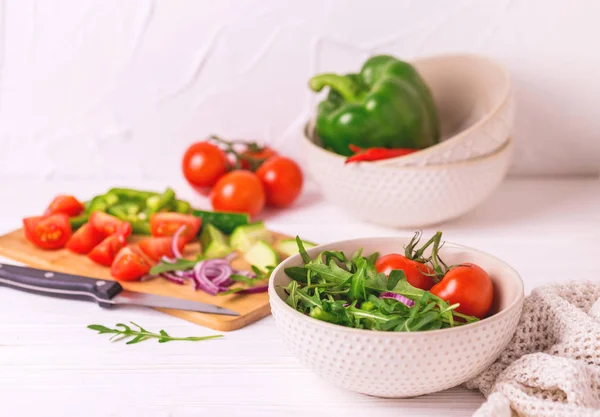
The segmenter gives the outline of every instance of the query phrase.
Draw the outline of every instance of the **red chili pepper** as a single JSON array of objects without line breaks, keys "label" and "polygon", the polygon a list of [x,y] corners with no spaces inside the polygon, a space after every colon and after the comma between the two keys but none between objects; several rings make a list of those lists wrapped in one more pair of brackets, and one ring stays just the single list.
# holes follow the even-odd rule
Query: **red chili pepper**
[{"label": "red chili pepper", "polygon": [[383,160],[396,157],[407,155],[417,151],[416,149],[400,148],[389,149],[387,148],[369,148],[364,150],[354,146],[355,145],[349,145],[350,149],[354,152],[356,152],[353,147],[359,150],[358,153],[346,159],[345,163],[368,161],[374,161]]},{"label": "red chili pepper", "polygon": [[364,149],[359,147],[358,146],[353,144],[349,144],[348,147],[352,152],[356,154],[357,153],[364,151]]}]

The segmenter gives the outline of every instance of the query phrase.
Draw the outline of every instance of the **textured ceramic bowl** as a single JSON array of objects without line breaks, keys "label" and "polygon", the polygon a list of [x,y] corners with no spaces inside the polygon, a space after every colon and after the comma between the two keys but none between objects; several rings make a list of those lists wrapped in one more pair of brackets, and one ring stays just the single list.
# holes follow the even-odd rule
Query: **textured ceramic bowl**
[{"label": "textured ceramic bowl", "polygon": [[423,167],[392,167],[369,163],[349,164],[345,166],[343,158],[332,157],[332,154],[308,140],[304,141],[306,155],[305,166],[320,188],[324,197],[351,214],[366,221],[390,227],[403,227],[407,228],[422,227],[438,223],[461,216],[474,208],[486,199],[502,181],[508,169],[512,155],[513,143],[508,138],[503,147],[491,154],[461,162]]},{"label": "textured ceramic bowl", "polygon": [[[441,253],[447,263],[472,262],[482,266],[490,275],[494,284],[494,315],[479,322],[455,328],[411,333],[373,331],[349,328],[320,321],[298,312],[285,303],[286,294],[283,288],[291,281],[284,272],[285,267],[302,265],[301,257],[297,254],[285,260],[274,270],[269,283],[269,294],[272,313],[283,340],[300,362],[325,379],[343,388],[366,394],[383,397],[411,397],[443,390],[461,384],[483,371],[498,357],[513,335],[520,316],[524,297],[522,280],[514,269],[494,256],[463,246],[447,243],[443,247]],[[324,250],[341,250],[350,254],[362,247],[366,254],[377,251],[381,253],[398,252],[409,242],[409,238],[388,237],[354,239],[322,245],[308,251],[313,256]]]},{"label": "textured ceramic bowl", "polygon": [[[512,130],[514,119],[515,103],[508,71],[494,61],[478,55],[444,55],[419,59],[412,62],[429,86],[434,97],[440,120],[442,132],[442,141],[438,144],[412,154],[374,163],[378,165],[399,166],[429,166],[463,161],[493,153],[504,145]],[[313,133],[312,122],[306,128],[308,139],[320,145],[320,142]],[[329,151],[333,159],[343,160],[345,158]]]}]

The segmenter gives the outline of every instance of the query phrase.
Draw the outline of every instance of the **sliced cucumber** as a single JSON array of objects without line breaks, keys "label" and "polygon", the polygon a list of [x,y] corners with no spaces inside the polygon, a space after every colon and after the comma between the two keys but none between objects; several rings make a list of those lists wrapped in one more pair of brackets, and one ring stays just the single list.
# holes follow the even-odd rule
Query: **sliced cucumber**
[{"label": "sliced cucumber", "polygon": [[[298,247],[297,243],[295,239],[285,239],[280,241],[276,248],[278,252],[288,257],[298,253]],[[314,243],[306,241],[302,241],[304,248],[307,249],[318,246]]]},{"label": "sliced cucumber", "polygon": [[244,253],[248,251],[253,244],[259,241],[263,241],[269,245],[272,241],[272,235],[266,228],[263,222],[256,222],[248,225],[238,226],[231,235],[230,242],[232,248]]},{"label": "sliced cucumber", "polygon": [[245,260],[251,265],[255,266],[262,271],[267,271],[267,267],[271,266],[274,267],[278,264],[278,257],[276,252],[270,245],[263,241],[259,241],[254,243],[244,255]]},{"label": "sliced cucumber", "polygon": [[228,243],[227,236],[210,223],[204,227],[201,234],[200,239],[201,244],[204,250],[204,255],[209,258],[216,258],[225,256],[233,251],[232,250]]},{"label": "sliced cucumber", "polygon": [[203,225],[212,224],[221,231],[226,234],[231,234],[237,226],[247,225],[249,222],[249,215],[240,213],[218,212],[195,210],[191,211],[193,215],[201,218],[203,222]]}]

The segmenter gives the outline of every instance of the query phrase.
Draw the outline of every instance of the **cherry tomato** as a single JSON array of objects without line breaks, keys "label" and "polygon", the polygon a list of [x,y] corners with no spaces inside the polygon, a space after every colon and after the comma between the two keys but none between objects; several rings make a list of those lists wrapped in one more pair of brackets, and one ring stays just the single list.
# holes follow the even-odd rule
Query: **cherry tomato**
[{"label": "cherry tomato", "polygon": [[131,233],[131,225],[109,214],[95,210],[90,216],[89,222],[104,238],[117,233],[127,238]]},{"label": "cherry tomato", "polygon": [[[264,147],[259,150],[251,150],[249,149],[242,152],[242,156],[246,156],[258,161],[265,161],[269,158],[273,156],[277,155],[277,152],[271,148],[267,147]],[[242,169],[247,169],[245,170],[251,169],[251,163],[246,160],[242,158],[241,161],[241,165]]]},{"label": "cherry tomato", "polygon": [[87,255],[90,259],[99,264],[106,266],[111,266],[117,254],[122,248],[126,246],[126,240],[124,237],[117,234],[112,235],[107,237],[99,244],[94,247]]},{"label": "cherry tomato", "polygon": [[262,184],[257,175],[249,171],[241,170],[237,170],[229,173],[222,177],[216,184],[211,193],[211,202],[214,209],[223,211],[247,213],[251,216],[255,216],[261,211],[265,204],[265,193]]},{"label": "cherry tomato", "polygon": [[61,213],[66,215],[70,217],[76,216],[80,214],[85,210],[84,205],[73,196],[69,195],[59,195],[53,199],[46,211],[46,214],[54,214]]},{"label": "cherry tomato", "polygon": [[136,280],[147,274],[152,267],[138,250],[127,247],[123,247],[118,253],[111,267],[111,275],[118,280],[125,281],[131,281]]},{"label": "cherry tomato", "polygon": [[431,288],[431,292],[451,304],[460,303],[460,306],[455,310],[460,313],[477,317],[481,319],[485,317],[491,307],[493,299],[493,284],[488,274],[479,266],[472,264],[462,264],[452,268],[447,272],[442,280]]},{"label": "cherry tomato", "polygon": [[194,187],[209,187],[214,185],[218,180],[222,176],[226,173],[228,166],[228,159],[224,152],[217,146],[209,142],[204,141],[195,143],[188,148],[184,155],[182,162],[182,170],[187,181]]},{"label": "cherry tomato", "polygon": [[[154,237],[144,239],[139,242],[139,246],[142,252],[151,259],[158,262],[163,256],[172,257],[174,256],[171,246],[172,244],[172,237]],[[184,249],[186,242],[186,238],[179,238],[177,244],[180,253]]]},{"label": "cherry tomato", "polygon": [[72,230],[68,218],[65,214],[54,214],[47,216],[43,216],[31,217],[23,219],[24,230],[26,238],[35,245],[43,249],[53,250],[63,248],[71,236]]},{"label": "cherry tomato", "polygon": [[413,286],[424,290],[428,290],[434,286],[434,282],[432,276],[428,276],[428,274],[434,274],[433,270],[427,265],[410,259],[400,254],[389,254],[379,258],[375,264],[377,271],[386,275],[389,275],[392,270],[403,270],[409,283]]},{"label": "cherry tomato", "polygon": [[298,165],[292,160],[288,158],[279,156],[274,156],[262,164],[256,173],[263,185],[265,190],[267,204],[274,207],[283,208],[292,204],[299,197],[303,183],[303,175]]},{"label": "cherry tomato", "polygon": [[158,237],[173,236],[178,229],[183,225],[187,226],[181,235],[182,238],[186,241],[193,239],[198,233],[202,222],[201,218],[192,215],[170,212],[161,212],[151,215],[150,224],[152,236]]},{"label": "cherry tomato", "polygon": [[74,233],[66,244],[66,248],[76,253],[83,254],[87,254],[97,245],[102,241],[103,237],[99,231],[94,226],[87,222]]}]

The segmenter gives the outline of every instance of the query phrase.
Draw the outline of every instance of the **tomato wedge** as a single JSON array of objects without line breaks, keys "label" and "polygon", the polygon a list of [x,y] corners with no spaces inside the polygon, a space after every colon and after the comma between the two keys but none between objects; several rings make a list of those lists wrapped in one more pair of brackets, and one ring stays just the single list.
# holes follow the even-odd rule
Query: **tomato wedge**
[{"label": "tomato wedge", "polygon": [[[147,238],[140,241],[139,246],[142,252],[151,259],[155,261],[159,261],[161,257],[165,256],[170,257],[174,256],[171,246],[172,242],[172,237],[155,237],[153,238]],[[177,244],[179,250],[182,251],[186,243],[186,238],[179,238]]]},{"label": "tomato wedge", "polygon": [[115,234],[105,238],[101,243],[95,246],[87,255],[90,259],[99,264],[110,267],[119,251],[126,246],[126,239],[122,236]]},{"label": "tomato wedge", "polygon": [[41,216],[31,217],[23,219],[24,230],[26,238],[35,245],[43,249],[53,250],[63,248],[71,236],[72,230],[67,216],[63,214],[55,214],[47,216]]},{"label": "tomato wedge", "polygon": [[131,281],[139,279],[150,271],[151,266],[139,251],[128,247],[124,247],[118,253],[111,267],[111,275],[118,280],[125,281]]},{"label": "tomato wedge", "polygon": [[122,221],[116,217],[103,212],[95,211],[90,216],[89,222],[104,238],[117,233],[127,238],[132,232],[131,225],[127,222]]},{"label": "tomato wedge", "polygon": [[168,212],[160,212],[152,215],[150,220],[151,232],[153,236],[157,237],[172,236],[183,225],[187,226],[181,236],[186,238],[187,242],[192,239],[198,234],[202,222],[200,218],[192,215]]},{"label": "tomato wedge", "polygon": [[86,223],[74,233],[66,244],[66,248],[76,253],[83,254],[87,254],[102,241],[102,236],[94,226],[89,223]]},{"label": "tomato wedge", "polygon": [[57,195],[52,201],[46,211],[46,214],[54,214],[61,213],[66,215],[72,217],[76,216],[80,214],[84,211],[84,205],[72,195]]}]

